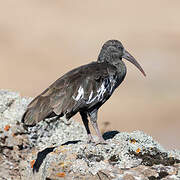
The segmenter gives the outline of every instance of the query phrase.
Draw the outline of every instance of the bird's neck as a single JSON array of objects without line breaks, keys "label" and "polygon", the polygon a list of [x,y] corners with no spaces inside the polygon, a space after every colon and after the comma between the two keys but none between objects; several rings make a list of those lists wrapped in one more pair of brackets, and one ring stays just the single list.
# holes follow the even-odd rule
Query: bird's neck
[{"label": "bird's neck", "polygon": [[118,80],[118,84],[116,85],[119,85],[124,79],[126,75],[126,70],[127,72],[125,63],[121,60],[117,59],[119,60],[115,60],[111,62],[112,65],[116,67],[117,71],[117,75],[118,79],[116,80]]},{"label": "bird's neck", "polygon": [[121,60],[123,59],[114,59],[109,62],[109,63],[116,67],[118,72],[121,72],[126,70],[126,67],[123,61]]},{"label": "bird's neck", "polygon": [[107,63],[113,65],[116,69],[116,83],[115,88],[116,88],[121,84],[124,79],[126,75],[126,71],[127,72],[125,63],[120,59],[114,59],[112,60],[111,58],[111,61],[102,61],[98,60],[98,63]]},{"label": "bird's neck", "polygon": [[97,61],[100,63],[101,63],[105,62],[110,64],[114,66],[115,68],[116,66],[118,79],[118,84],[122,82],[123,81],[126,74],[126,68],[125,63],[122,61],[123,60],[116,57],[113,58],[112,56],[108,56],[107,54],[103,53],[101,54],[100,52],[100,54]]}]

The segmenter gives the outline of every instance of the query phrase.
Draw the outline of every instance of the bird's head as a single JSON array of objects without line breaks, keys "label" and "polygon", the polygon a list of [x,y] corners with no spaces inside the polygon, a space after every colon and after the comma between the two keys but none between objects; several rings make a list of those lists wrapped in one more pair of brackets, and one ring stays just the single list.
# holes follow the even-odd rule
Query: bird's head
[{"label": "bird's head", "polygon": [[131,54],[127,51],[125,49],[120,41],[116,40],[110,40],[105,43],[104,44],[99,55],[98,60],[100,62],[108,62],[113,64],[114,63],[119,63],[117,62],[122,60],[122,58],[123,58],[127,60],[133,64],[141,71],[144,76],[146,76],[145,72],[144,71],[140,65]]}]

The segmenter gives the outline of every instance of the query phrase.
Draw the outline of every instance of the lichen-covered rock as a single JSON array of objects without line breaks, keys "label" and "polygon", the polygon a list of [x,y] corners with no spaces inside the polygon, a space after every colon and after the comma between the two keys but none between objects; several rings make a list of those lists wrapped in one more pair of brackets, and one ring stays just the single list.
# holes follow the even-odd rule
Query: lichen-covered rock
[{"label": "lichen-covered rock", "polygon": [[28,129],[28,131],[24,129],[20,121],[23,113],[26,107],[32,98],[21,98],[18,93],[10,92],[2,89],[0,92],[0,179],[35,179],[40,180],[51,179],[55,180],[62,179],[108,179],[114,179],[118,180],[123,179],[133,180],[140,179],[180,179],[180,152],[176,150],[168,151],[162,147],[159,143],[153,140],[153,138],[140,131],[135,131],[130,133],[114,131],[106,132],[103,136],[107,143],[104,145],[100,144],[96,145],[87,143],[87,136],[84,127],[80,124],[72,120],[68,121],[64,119],[55,120],[51,118],[41,122],[34,127]]}]

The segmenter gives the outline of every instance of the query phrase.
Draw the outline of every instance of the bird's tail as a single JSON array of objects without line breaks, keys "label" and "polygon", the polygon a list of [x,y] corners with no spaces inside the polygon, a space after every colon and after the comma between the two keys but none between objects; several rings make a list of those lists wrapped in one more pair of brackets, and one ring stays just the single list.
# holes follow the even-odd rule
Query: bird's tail
[{"label": "bird's tail", "polygon": [[33,117],[33,114],[30,109],[27,109],[25,113],[23,115],[21,121],[24,125],[24,126],[29,127],[35,126],[36,124],[36,120],[34,115]]}]

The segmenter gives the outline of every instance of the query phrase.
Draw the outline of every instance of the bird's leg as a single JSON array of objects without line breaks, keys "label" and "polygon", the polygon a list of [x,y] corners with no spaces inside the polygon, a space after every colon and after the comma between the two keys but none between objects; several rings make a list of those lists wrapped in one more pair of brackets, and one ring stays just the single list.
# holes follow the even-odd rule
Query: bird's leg
[{"label": "bird's leg", "polygon": [[100,131],[98,127],[97,120],[97,111],[96,111],[92,113],[89,113],[90,120],[92,125],[95,130],[97,135],[98,135],[99,141],[95,144],[106,144],[105,140],[104,140]]},{"label": "bird's leg", "polygon": [[83,112],[80,112],[81,117],[84,125],[86,129],[88,137],[88,141],[89,143],[94,142],[94,140],[91,134],[89,127],[89,121],[87,117],[87,113]]}]

